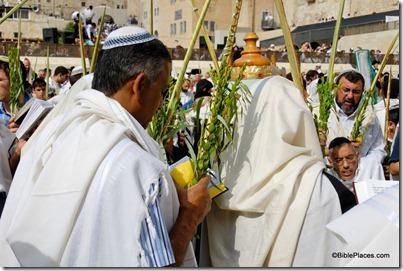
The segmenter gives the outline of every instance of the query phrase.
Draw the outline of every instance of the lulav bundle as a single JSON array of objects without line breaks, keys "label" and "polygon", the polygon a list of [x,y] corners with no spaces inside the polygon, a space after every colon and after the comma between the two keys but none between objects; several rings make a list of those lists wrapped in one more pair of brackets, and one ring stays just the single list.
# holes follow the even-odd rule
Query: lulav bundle
[{"label": "lulav bundle", "polygon": [[11,48],[8,52],[10,72],[10,100],[11,114],[15,114],[22,105],[19,100],[20,95],[24,92],[23,80],[22,76],[21,65],[20,63],[18,49],[16,48]]},{"label": "lulav bundle", "polygon": [[231,24],[222,62],[218,71],[211,71],[212,79],[215,86],[215,92],[210,102],[211,114],[202,126],[200,140],[198,144],[198,154],[194,166],[195,170],[194,183],[206,174],[210,165],[212,156],[218,164],[219,170],[221,165],[220,154],[232,141],[233,137],[234,128],[236,124],[238,110],[237,101],[237,94],[248,100],[249,89],[241,82],[242,74],[246,66],[245,64],[239,74],[238,79],[230,84],[229,81],[231,77],[232,67],[229,65],[232,51],[232,47],[235,41],[235,35],[242,5],[242,0],[237,0]]},{"label": "lulav bundle", "polygon": [[335,96],[330,83],[331,82],[323,81],[317,84],[317,90],[318,92],[320,105],[319,106],[319,117],[314,113],[314,120],[317,130],[318,135],[322,150],[323,155],[325,155],[325,149],[328,131],[328,125],[327,123],[332,110],[335,110],[334,99]]},{"label": "lulav bundle", "polygon": [[375,91],[375,86],[379,76],[382,72],[391,54],[393,48],[399,36],[399,31],[395,36],[391,42],[385,55],[380,66],[379,70],[376,74],[369,89],[365,94],[364,96],[364,100],[361,107],[358,110],[357,116],[351,133],[349,137],[355,140],[361,141],[363,136],[362,125],[363,122],[365,118],[366,110],[370,100],[371,100]]},{"label": "lulav bundle", "polygon": [[248,88],[241,82],[242,77],[242,73],[246,66],[245,63],[236,81],[229,82],[233,68],[222,66],[216,78],[213,73],[212,79],[216,87],[214,94],[210,102],[211,114],[204,122],[202,126],[201,135],[198,147],[198,152],[195,165],[195,173],[194,182],[206,174],[211,163],[216,161],[220,171],[221,166],[220,153],[224,151],[232,142],[235,128],[237,124],[238,114],[238,110],[243,107],[238,105],[239,97],[242,103],[249,102],[250,93]]}]

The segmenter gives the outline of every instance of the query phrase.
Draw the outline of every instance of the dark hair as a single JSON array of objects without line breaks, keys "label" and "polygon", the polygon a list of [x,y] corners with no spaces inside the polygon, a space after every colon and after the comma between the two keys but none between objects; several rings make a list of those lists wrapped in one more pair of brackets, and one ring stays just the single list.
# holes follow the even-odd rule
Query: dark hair
[{"label": "dark hair", "polygon": [[352,146],[352,143],[348,138],[344,137],[337,137],[335,138],[331,141],[329,145],[329,149],[331,149],[335,148],[340,147],[345,144],[351,144]]},{"label": "dark hair", "polygon": [[172,62],[170,54],[166,47],[161,41],[155,39],[144,43],[118,47],[106,50],[101,50],[101,57],[99,57],[95,67],[94,76],[92,84],[92,88],[102,92],[107,96],[110,96],[117,92],[132,78],[141,73],[145,73],[148,83],[154,83],[163,71],[165,62]]},{"label": "dark hair", "polygon": [[9,80],[9,76],[10,78],[9,74],[10,68],[9,69],[9,64],[8,62],[4,62],[0,61],[0,70],[4,70],[4,72],[6,75]]},{"label": "dark hair", "polygon": [[339,74],[340,75],[336,77],[335,83],[336,85],[339,84],[340,79],[344,77],[345,78],[350,82],[355,83],[359,82],[357,81],[362,81],[363,88],[365,85],[365,80],[361,73],[357,72],[353,70],[348,70],[350,71],[343,72]]},{"label": "dark hair", "polygon": [[69,71],[66,67],[62,66],[59,66],[55,69],[54,74],[55,75],[57,75],[61,73],[63,75],[68,74],[69,72]]},{"label": "dark hair", "polygon": [[306,80],[314,80],[314,78],[317,74],[319,77],[319,74],[317,70],[308,70],[308,72],[306,74]]},{"label": "dark hair", "polygon": [[[0,61],[0,69],[4,70],[5,73],[8,79],[10,79],[10,67],[8,62],[6,62]],[[22,61],[20,61],[20,68],[21,70],[22,78],[24,85],[24,89],[28,88],[25,85],[26,78],[27,72],[24,65]]]},{"label": "dark hair", "polygon": [[286,74],[286,78],[291,81],[293,81],[293,78],[291,72],[289,72]]},{"label": "dark hair", "polygon": [[389,121],[392,121],[396,126],[399,122],[399,108],[395,108],[389,111]]},{"label": "dark hair", "polygon": [[71,86],[72,86],[84,75],[81,73],[77,74],[76,74],[69,77],[69,81]]},{"label": "dark hair", "polygon": [[[399,83],[399,79],[393,78],[391,80],[390,97],[392,99],[397,99],[399,96],[399,90],[400,88]],[[383,80],[382,88],[384,92],[384,93],[385,98],[387,93],[389,80],[386,80],[386,77],[384,81]]]},{"label": "dark hair", "polygon": [[201,79],[196,85],[196,91],[194,96],[194,100],[195,99],[206,96],[211,96],[211,95],[208,91],[213,88],[213,85],[209,80],[205,79]]},{"label": "dark hair", "polygon": [[44,79],[40,78],[37,78],[33,81],[32,86],[32,90],[36,88],[36,87],[45,86],[46,86],[46,81]]}]

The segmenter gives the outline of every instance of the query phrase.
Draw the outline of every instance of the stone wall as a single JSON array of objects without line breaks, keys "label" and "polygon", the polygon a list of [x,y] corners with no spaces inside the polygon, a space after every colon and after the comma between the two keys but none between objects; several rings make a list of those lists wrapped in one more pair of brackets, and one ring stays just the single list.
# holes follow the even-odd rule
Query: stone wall
[{"label": "stone wall", "polygon": [[[316,23],[323,18],[330,18],[332,17],[337,18],[340,6],[340,0],[283,0],[285,7],[287,13],[287,8],[294,5],[293,14],[288,14],[289,25],[303,25]],[[346,0],[345,3],[343,13],[343,17],[354,17],[371,14],[375,12],[379,13],[399,9],[399,4],[398,0]]]}]

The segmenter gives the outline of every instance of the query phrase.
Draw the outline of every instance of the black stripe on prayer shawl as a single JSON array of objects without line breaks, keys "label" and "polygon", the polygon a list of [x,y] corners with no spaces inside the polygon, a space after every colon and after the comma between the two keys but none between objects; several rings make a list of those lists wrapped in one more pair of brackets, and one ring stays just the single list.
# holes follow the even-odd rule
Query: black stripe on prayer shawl
[{"label": "black stripe on prayer shawl", "polygon": [[336,191],[338,195],[341,209],[343,214],[356,205],[357,205],[356,199],[354,193],[347,188],[341,181],[334,176],[329,173],[325,171],[323,171],[323,172],[332,184]]}]

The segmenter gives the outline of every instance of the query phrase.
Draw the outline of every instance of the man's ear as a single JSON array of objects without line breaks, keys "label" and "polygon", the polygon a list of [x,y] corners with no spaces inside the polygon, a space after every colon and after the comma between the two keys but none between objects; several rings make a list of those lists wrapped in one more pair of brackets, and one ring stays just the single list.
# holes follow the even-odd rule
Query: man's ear
[{"label": "man's ear", "polygon": [[356,155],[357,161],[359,161],[360,157],[360,152],[358,151],[357,150]]},{"label": "man's ear", "polygon": [[390,127],[394,128],[395,127],[395,123],[394,122],[389,120],[388,123],[388,127]]},{"label": "man's ear", "polygon": [[134,80],[132,88],[132,90],[135,94],[140,95],[145,91],[146,86],[147,82],[147,78],[145,74],[143,73],[139,73]]},{"label": "man's ear", "polygon": [[331,168],[334,168],[333,163],[333,161],[329,156],[328,161]]},{"label": "man's ear", "polygon": [[333,160],[332,160],[331,156],[333,149],[329,149],[328,152],[328,161],[331,168],[334,168]]}]

